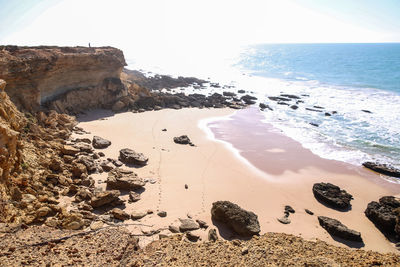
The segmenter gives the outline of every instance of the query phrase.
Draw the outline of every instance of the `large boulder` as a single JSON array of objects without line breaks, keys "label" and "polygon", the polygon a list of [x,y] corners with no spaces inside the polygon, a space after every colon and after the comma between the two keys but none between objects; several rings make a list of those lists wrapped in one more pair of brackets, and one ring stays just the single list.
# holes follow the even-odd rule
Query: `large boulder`
[{"label": "large boulder", "polygon": [[124,163],[129,164],[139,165],[142,166],[146,165],[148,161],[148,157],[147,157],[141,153],[138,153],[133,150],[128,148],[123,148],[125,149],[121,149],[120,152],[119,160]]},{"label": "large boulder", "polygon": [[342,190],[337,186],[330,183],[316,183],[315,185],[314,183],[312,190],[316,199],[322,202],[335,208],[342,209],[346,209],[350,207],[351,206],[350,202],[352,198],[353,199],[352,195],[348,193],[344,190]]},{"label": "large boulder", "polygon": [[346,240],[360,242],[362,242],[361,233],[354,230],[348,228],[339,221],[338,220],[323,216],[318,216],[318,219],[321,226],[330,234],[334,236],[342,238]]},{"label": "large boulder", "polygon": [[397,169],[392,166],[386,165],[388,164],[383,164],[371,162],[364,162],[362,165],[367,168],[379,173],[390,176],[400,178],[400,169]]},{"label": "large boulder", "polygon": [[90,205],[94,208],[95,208],[110,204],[119,204],[120,200],[119,198],[120,194],[121,193],[117,190],[112,190],[108,191],[96,192],[92,198],[91,197]]},{"label": "large boulder", "polygon": [[92,141],[93,147],[97,149],[101,149],[106,148],[111,145],[111,141],[108,140],[98,136],[94,136]]},{"label": "large boulder", "polygon": [[114,169],[108,173],[107,182],[106,180],[107,186],[107,188],[111,189],[126,190],[133,190],[137,189],[142,188],[145,184],[144,180],[138,177],[133,171],[125,169],[117,168]]},{"label": "large boulder", "polygon": [[213,203],[211,211],[212,219],[223,223],[230,227],[233,231],[240,235],[245,236],[250,236],[259,234],[260,230],[260,227],[257,215],[250,211],[246,211],[237,205],[228,201],[218,201]]},{"label": "large boulder", "polygon": [[380,197],[379,202],[373,201],[369,203],[364,213],[380,230],[386,234],[392,235],[396,234],[400,236],[400,199],[392,196],[385,196],[381,198]]}]

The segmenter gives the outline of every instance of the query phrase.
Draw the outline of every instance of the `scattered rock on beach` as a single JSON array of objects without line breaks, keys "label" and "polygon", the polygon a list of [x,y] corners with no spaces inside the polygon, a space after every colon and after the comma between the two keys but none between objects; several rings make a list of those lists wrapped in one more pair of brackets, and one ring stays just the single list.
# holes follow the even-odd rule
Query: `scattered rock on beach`
[{"label": "scattered rock on beach", "polygon": [[295,213],[295,211],[291,206],[287,205],[286,205],[284,209],[285,209],[285,212],[294,213]]},{"label": "scattered rock on beach", "polygon": [[383,233],[391,235],[398,234],[396,235],[400,236],[400,199],[393,196],[385,196],[381,198],[380,197],[379,202],[373,201],[369,203],[364,213]]},{"label": "scattered rock on beach", "polygon": [[208,240],[212,242],[214,242],[218,240],[218,237],[216,229],[213,228],[209,230],[208,235]]},{"label": "scattered rock on beach", "polygon": [[305,209],[305,212],[310,215],[314,215],[314,213],[308,209]]},{"label": "scattered rock on beach", "polygon": [[218,201],[213,203],[211,211],[212,219],[223,223],[230,227],[236,233],[243,236],[247,236],[258,235],[260,231],[260,227],[257,215],[250,211],[246,211],[237,205],[231,202],[227,201]]},{"label": "scattered rock on beach", "polygon": [[111,204],[115,203],[116,205],[120,203],[120,198],[119,200],[120,192],[116,190],[112,190],[108,191],[96,192],[92,198],[91,199],[90,205],[94,208],[96,208],[104,205]]},{"label": "scattered rock on beach", "polygon": [[200,228],[207,229],[208,227],[208,225],[205,221],[198,219],[195,221],[199,224]]},{"label": "scattered rock on beach", "polygon": [[186,183],[184,187],[186,188],[184,189],[188,189],[188,185]]},{"label": "scattered rock on beach", "polygon": [[129,194],[129,202],[136,202],[140,200],[141,199],[141,195],[140,194],[133,191],[130,191]]},{"label": "scattered rock on beach", "polygon": [[130,217],[130,215],[124,211],[118,208],[113,208],[115,209],[111,210],[111,214],[112,214],[114,218],[118,219],[123,221],[129,219]]},{"label": "scattered rock on beach", "polygon": [[400,170],[386,164],[383,164],[371,162],[364,162],[362,165],[367,168],[379,173],[389,176],[400,178]]},{"label": "scattered rock on beach", "polygon": [[188,145],[192,144],[192,143],[188,136],[186,135],[181,135],[183,136],[175,137],[173,138],[174,142],[178,144],[190,144]]},{"label": "scattered rock on beach", "polygon": [[288,216],[289,215],[284,215],[283,217],[279,218],[276,219],[283,224],[290,224],[291,222],[291,221]]},{"label": "scattered rock on beach", "polygon": [[200,228],[199,224],[194,221],[195,220],[189,219],[179,219],[181,223],[181,225],[179,227],[180,232],[185,232],[199,229]]},{"label": "scattered rock on beach", "polygon": [[193,233],[189,231],[190,232],[186,232],[186,235],[185,233],[187,239],[192,242],[197,242],[200,238],[201,237],[197,234]]},{"label": "scattered rock on beach", "polygon": [[93,147],[97,149],[102,149],[106,148],[111,145],[111,141],[108,140],[98,136],[94,136],[92,142]]},{"label": "scattered rock on beach", "polygon": [[166,217],[167,216],[167,212],[165,211],[161,211],[157,212],[157,215],[160,217]]},{"label": "scattered rock on beach", "polygon": [[179,227],[178,227],[174,225],[169,225],[169,227],[168,228],[171,233],[179,233],[180,232]]},{"label": "scattered rock on beach", "polygon": [[362,242],[361,233],[354,230],[348,228],[339,221],[338,220],[323,216],[319,216],[318,219],[320,224],[329,234],[351,241]]},{"label": "scattered rock on beach", "polygon": [[335,208],[341,209],[345,209],[350,208],[351,205],[350,202],[353,198],[351,194],[348,193],[344,190],[342,190],[337,186],[330,183],[316,183],[315,185],[314,183],[312,190],[316,199],[322,202]]},{"label": "scattered rock on beach", "polygon": [[138,220],[146,216],[147,214],[147,212],[145,212],[135,211],[131,213],[131,219],[134,220]]},{"label": "scattered rock on beach", "polygon": [[120,161],[126,164],[131,164],[138,165],[142,166],[147,164],[148,160],[148,157],[147,157],[141,153],[138,153],[133,150],[128,148],[125,148],[120,150],[120,154],[119,159]]},{"label": "scattered rock on beach", "polygon": [[312,123],[308,123],[311,125],[317,127],[319,127],[319,124],[314,123],[310,122]]},{"label": "scattered rock on beach", "polygon": [[109,172],[106,183],[107,183],[107,188],[111,189],[126,190],[133,190],[142,188],[145,184],[144,180],[140,178],[131,170],[124,169],[118,168],[116,168]]}]

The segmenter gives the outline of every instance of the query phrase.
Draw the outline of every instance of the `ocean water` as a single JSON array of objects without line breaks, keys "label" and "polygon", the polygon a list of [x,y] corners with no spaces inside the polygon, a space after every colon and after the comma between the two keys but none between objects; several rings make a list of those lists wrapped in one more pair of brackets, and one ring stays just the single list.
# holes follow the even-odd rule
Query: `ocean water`
[{"label": "ocean water", "polygon": [[[180,51],[179,54],[165,53],[162,62],[159,57],[153,62],[141,62],[131,58],[127,62],[136,62],[128,67],[137,69],[143,66],[148,70],[158,73],[193,76],[219,82],[230,87],[203,89],[203,93],[230,91],[237,92],[239,88],[258,97],[258,101],[268,104],[274,111],[264,110],[265,123],[270,123],[321,157],[348,162],[357,165],[369,160],[388,163],[400,168],[400,44],[267,44],[243,47],[236,49],[213,51]],[[290,105],[296,104],[298,109],[294,110],[269,99],[270,96],[278,96],[282,93],[300,95],[302,103],[291,100]],[[322,112],[311,111],[306,108],[318,109],[313,106],[319,106]],[[317,128],[309,123],[320,125]],[[324,116],[328,112],[333,116]],[[370,113],[362,111],[367,109]]]},{"label": "ocean water", "polygon": [[[322,157],[350,162],[357,165],[367,160],[371,160],[389,163],[400,168],[400,44],[272,44],[247,47],[241,53],[235,67],[242,71],[257,77],[271,78],[275,80],[275,88],[271,82],[263,88],[256,90],[262,102],[267,103],[273,108],[275,112],[265,111],[264,114],[267,122],[271,122],[291,137],[299,141],[306,147]],[[273,95],[278,95],[282,92],[295,94],[301,97],[304,102],[297,104],[299,108],[296,111],[285,105],[278,105],[275,101],[270,101],[267,97]],[[312,112],[305,108],[323,107],[322,112]],[[325,117],[325,111],[333,115]],[[309,123],[319,124],[318,128]],[[372,113],[365,112],[361,110],[367,110]],[[333,110],[338,113],[332,114]]]}]

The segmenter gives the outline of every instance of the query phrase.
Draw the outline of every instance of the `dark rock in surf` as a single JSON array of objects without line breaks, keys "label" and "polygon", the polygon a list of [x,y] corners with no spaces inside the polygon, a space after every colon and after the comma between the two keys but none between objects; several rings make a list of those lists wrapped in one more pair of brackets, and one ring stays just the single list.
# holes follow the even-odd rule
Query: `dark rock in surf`
[{"label": "dark rock in surf", "polygon": [[385,164],[376,163],[372,162],[364,162],[362,165],[367,168],[379,173],[390,176],[400,178],[400,169],[397,169],[389,165]]}]

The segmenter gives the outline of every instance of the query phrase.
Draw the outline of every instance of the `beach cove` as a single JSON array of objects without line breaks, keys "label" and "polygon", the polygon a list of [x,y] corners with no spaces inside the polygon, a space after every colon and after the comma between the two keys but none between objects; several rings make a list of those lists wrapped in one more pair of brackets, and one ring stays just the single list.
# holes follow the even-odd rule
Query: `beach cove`
[{"label": "beach cove", "polygon": [[[131,148],[149,157],[147,166],[132,169],[139,176],[149,180],[140,196],[140,201],[126,204],[125,210],[128,214],[137,211],[154,211],[138,221],[145,226],[128,226],[129,230],[135,233],[157,229],[165,229],[160,232],[167,234],[169,225],[179,225],[179,218],[201,219],[214,228],[210,213],[212,203],[219,200],[228,200],[258,215],[262,234],[268,232],[281,232],[297,235],[309,240],[319,239],[338,246],[358,247],[359,245],[332,238],[318,223],[317,216],[327,216],[340,220],[345,226],[360,231],[365,245],[363,249],[381,252],[396,252],[395,248],[363,213],[368,203],[386,195],[396,195],[399,191],[399,184],[390,184],[374,173],[346,163],[323,159],[315,155],[270,125],[261,123],[262,117],[257,109],[251,108],[235,111],[228,109],[199,109],[191,108],[178,110],[168,109],[138,113],[127,112],[115,114],[101,110],[90,112],[80,117],[78,126],[91,134],[75,136],[77,138],[100,136],[111,141],[112,146],[101,150],[107,158],[118,158],[119,149]],[[351,210],[345,212],[332,209],[317,201],[312,194],[312,185],[318,182],[329,182],[339,186],[354,196]],[[285,205],[290,205],[296,212],[290,216],[291,224],[282,224],[276,219],[282,217]],[[195,146],[181,145],[173,142],[173,136],[188,135]],[[96,182],[95,186],[105,188],[106,173],[92,175]],[[217,226],[220,235],[226,239],[233,239],[232,233]],[[206,230],[196,230],[202,239],[206,240]],[[158,211],[167,211],[167,217],[157,216]],[[143,240],[143,244],[158,238],[154,236]],[[305,209],[311,210],[315,215],[306,214]],[[124,195],[120,198],[127,200],[129,195]]]}]

